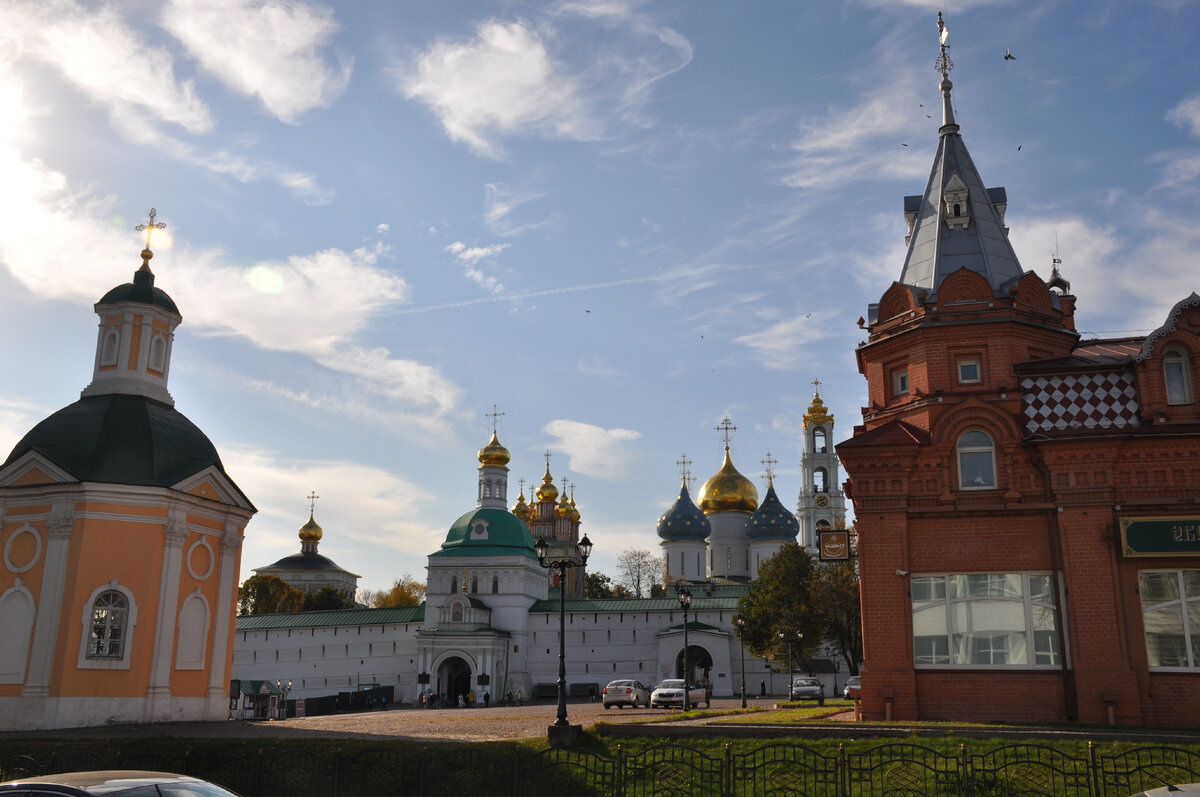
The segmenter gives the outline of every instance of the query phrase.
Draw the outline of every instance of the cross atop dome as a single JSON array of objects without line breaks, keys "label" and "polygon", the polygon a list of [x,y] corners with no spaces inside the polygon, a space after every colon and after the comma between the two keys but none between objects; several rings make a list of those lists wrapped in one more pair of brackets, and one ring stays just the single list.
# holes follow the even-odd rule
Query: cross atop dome
[{"label": "cross atop dome", "polygon": [[165,222],[155,222],[157,214],[156,209],[152,207],[148,213],[148,224],[140,224],[135,227],[136,232],[146,231],[146,242],[144,250],[140,253],[143,260],[140,270],[149,271],[149,261],[153,256],[150,246],[152,233],[157,229],[161,230],[166,228]]},{"label": "cross atop dome", "polygon": [[764,459],[760,461],[764,468],[764,476],[767,480],[769,486],[773,484],[774,466],[778,464],[778,460],[772,457],[769,451],[766,454]]},{"label": "cross atop dome", "polygon": [[725,416],[715,429],[721,433],[726,448],[728,448],[732,437],[731,433],[737,430],[737,426],[733,425],[729,417]]}]

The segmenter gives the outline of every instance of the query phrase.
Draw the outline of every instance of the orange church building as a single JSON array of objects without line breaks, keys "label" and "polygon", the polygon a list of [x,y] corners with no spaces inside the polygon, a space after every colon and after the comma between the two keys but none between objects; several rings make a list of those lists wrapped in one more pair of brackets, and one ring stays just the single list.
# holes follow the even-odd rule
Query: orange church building
[{"label": "orange church building", "polygon": [[985,187],[965,147],[951,105],[951,82],[942,68],[943,119],[934,163],[924,195],[905,198],[909,248],[899,277],[870,308],[857,358],[869,388],[863,423],[837,450],[848,474],[857,523],[865,662],[861,677],[865,719],[1071,721],[1166,726],[1190,725],[1200,713],[1200,384],[1200,295],[1180,299],[1157,329],[1143,337],[1083,340],[1075,327],[1075,298],[1055,266],[1048,281],[1022,268],[1007,237],[1005,190]]},{"label": "orange church building", "polygon": [[100,319],[93,378],[78,400],[36,425],[16,446],[0,469],[0,664],[0,729],[35,729],[146,721],[225,719],[243,529],[256,510],[226,474],[212,442],[176,408],[167,388],[174,331],[182,318],[172,299],[154,284],[148,248],[132,282],[113,288],[94,307]]}]

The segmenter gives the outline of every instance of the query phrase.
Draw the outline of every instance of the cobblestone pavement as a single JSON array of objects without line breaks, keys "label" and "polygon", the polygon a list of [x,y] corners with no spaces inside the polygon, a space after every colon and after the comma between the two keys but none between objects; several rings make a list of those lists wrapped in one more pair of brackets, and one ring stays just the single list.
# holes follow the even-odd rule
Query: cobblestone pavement
[{"label": "cobblestone pavement", "polygon": [[[235,738],[292,737],[403,739],[458,741],[492,741],[544,737],[548,726],[556,721],[557,705],[555,701],[544,700],[516,707],[424,709],[403,707],[398,709],[264,722],[236,721],[120,725],[22,733],[12,732],[0,733],[0,738],[19,736],[43,738],[151,737],[204,738],[224,737]],[[622,723],[667,716],[671,712],[666,710],[615,708],[605,710],[599,702],[586,701],[568,701],[568,722],[588,727],[599,721]],[[740,698],[714,698],[712,710],[740,708]],[[773,698],[750,700],[750,707],[770,708],[776,704]]]}]

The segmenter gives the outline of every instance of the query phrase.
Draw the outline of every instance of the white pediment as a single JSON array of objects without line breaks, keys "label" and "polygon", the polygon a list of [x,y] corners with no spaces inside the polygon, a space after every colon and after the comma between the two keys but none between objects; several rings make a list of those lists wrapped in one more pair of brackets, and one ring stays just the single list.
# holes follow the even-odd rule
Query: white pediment
[{"label": "white pediment", "polygon": [[0,470],[0,487],[11,487],[34,486],[45,484],[78,483],[77,479],[36,451],[30,451]]}]

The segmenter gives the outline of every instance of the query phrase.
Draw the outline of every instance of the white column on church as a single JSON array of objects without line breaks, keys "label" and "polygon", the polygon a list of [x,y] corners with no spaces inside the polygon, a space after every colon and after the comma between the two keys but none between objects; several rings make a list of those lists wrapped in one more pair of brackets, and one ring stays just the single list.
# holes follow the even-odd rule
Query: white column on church
[{"label": "white column on church", "polygon": [[35,622],[35,627],[25,685],[22,693],[23,697],[48,697],[56,649],[56,644],[61,616],[70,540],[74,525],[74,518],[66,513],[52,515],[45,523],[48,537],[42,574],[42,581]]},{"label": "white column on church", "polygon": [[148,704],[146,708],[146,719],[151,721],[169,717],[169,706],[164,702],[170,698],[170,677],[179,599],[179,587],[184,543],[188,532],[171,517],[163,527],[164,539],[163,561],[149,684],[147,690]]},{"label": "white column on church", "polygon": [[208,690],[209,710],[220,716],[220,709],[227,696],[229,673],[226,666],[228,655],[230,634],[236,607],[231,605],[236,586],[238,555],[243,539],[234,521],[228,521],[221,540],[216,607],[210,625],[213,633],[209,663],[210,670]]}]

